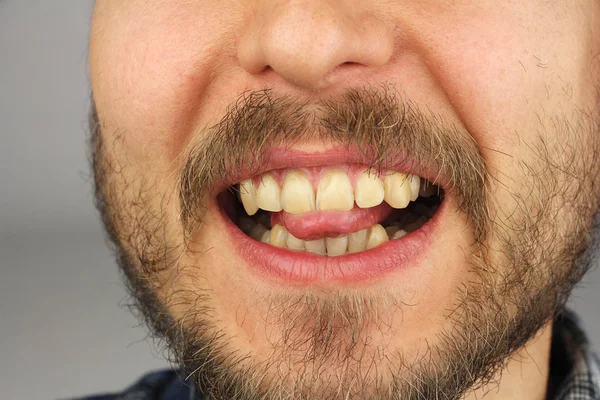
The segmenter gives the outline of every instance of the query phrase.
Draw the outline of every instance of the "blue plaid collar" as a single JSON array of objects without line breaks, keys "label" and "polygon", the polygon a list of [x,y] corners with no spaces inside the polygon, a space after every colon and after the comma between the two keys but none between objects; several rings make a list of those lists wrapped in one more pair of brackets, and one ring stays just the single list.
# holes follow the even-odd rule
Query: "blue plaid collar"
[{"label": "blue plaid collar", "polygon": [[[567,310],[560,314],[556,319],[553,332],[550,373],[548,389],[549,400],[600,400],[600,361],[593,351],[590,343],[582,328],[579,320],[576,315]],[[203,400],[207,398],[196,391],[194,387],[187,386],[178,372],[173,370],[155,372],[147,375],[134,385],[122,393],[118,394],[89,397],[81,400]]]},{"label": "blue plaid collar", "polygon": [[600,360],[594,352],[590,343],[582,328],[579,318],[573,313],[567,310],[557,317],[553,334],[551,361],[550,384],[555,386],[553,400],[600,400]]}]

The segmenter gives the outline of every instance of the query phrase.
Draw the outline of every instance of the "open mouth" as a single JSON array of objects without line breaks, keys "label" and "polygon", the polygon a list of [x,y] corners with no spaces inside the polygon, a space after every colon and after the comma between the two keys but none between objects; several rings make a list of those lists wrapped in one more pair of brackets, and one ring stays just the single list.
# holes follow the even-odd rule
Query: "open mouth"
[{"label": "open mouth", "polygon": [[435,215],[444,200],[444,190],[421,177],[394,171],[373,171],[362,165],[345,165],[271,170],[231,186],[219,196],[219,204],[227,216],[247,238],[252,240],[255,246],[269,246],[261,248],[266,252],[270,250],[283,257],[278,261],[295,262],[293,257],[313,256],[322,259],[345,259],[374,251],[389,242],[401,242],[422,229]]}]

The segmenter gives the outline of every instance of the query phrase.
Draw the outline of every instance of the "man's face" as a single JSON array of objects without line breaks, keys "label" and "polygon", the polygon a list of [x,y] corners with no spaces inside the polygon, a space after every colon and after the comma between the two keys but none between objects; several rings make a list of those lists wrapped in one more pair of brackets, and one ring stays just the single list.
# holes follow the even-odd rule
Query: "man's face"
[{"label": "man's face", "polygon": [[93,21],[90,58],[97,126],[92,139],[98,204],[134,297],[155,334],[165,336],[176,358],[197,385],[219,398],[415,398],[456,398],[492,379],[512,352],[524,345],[555,313],[588,265],[582,257],[589,243],[599,199],[598,68],[600,9],[597,1],[357,1],[304,0],[300,1],[136,1],[98,0]]}]

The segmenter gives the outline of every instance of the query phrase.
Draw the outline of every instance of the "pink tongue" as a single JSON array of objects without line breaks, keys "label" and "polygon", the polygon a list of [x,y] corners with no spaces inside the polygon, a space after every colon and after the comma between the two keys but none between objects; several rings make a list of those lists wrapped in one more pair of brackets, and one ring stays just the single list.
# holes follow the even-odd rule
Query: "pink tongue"
[{"label": "pink tongue", "polygon": [[362,209],[356,206],[352,210],[346,211],[313,211],[301,214],[291,214],[284,211],[277,213],[272,213],[271,218],[271,226],[278,224],[283,225],[287,231],[297,238],[304,240],[314,240],[326,237],[336,237],[364,229],[381,222],[390,215],[393,210],[387,203],[384,202],[378,206],[366,209]]}]

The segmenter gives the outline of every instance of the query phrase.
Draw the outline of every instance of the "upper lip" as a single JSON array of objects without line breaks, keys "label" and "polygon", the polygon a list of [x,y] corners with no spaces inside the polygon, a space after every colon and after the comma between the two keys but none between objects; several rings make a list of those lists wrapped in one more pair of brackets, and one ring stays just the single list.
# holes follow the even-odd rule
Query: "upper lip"
[{"label": "upper lip", "polygon": [[[322,166],[331,166],[345,164],[353,164],[372,165],[374,160],[358,148],[352,149],[337,147],[320,152],[312,152],[281,147],[274,147],[269,149],[260,157],[267,161],[253,169],[245,166],[238,166],[235,174],[231,174],[227,178],[215,184],[213,193],[218,194],[231,186],[258,175],[274,170],[280,169]],[[385,170],[399,172],[416,175],[431,182],[447,191],[451,190],[449,179],[445,176],[441,175],[436,165],[419,163],[416,158],[407,155],[399,150],[390,154],[385,163]]]}]

